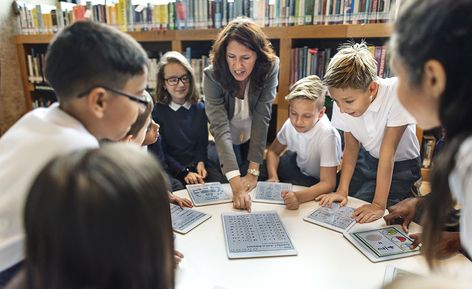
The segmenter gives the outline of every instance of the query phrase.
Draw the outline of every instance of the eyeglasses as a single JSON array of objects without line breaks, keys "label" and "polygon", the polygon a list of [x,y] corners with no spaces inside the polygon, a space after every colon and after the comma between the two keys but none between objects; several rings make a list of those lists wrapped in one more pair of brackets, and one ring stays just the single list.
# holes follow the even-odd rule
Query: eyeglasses
[{"label": "eyeglasses", "polygon": [[102,88],[118,95],[124,96],[131,100],[132,101],[137,102],[139,105],[139,111],[140,113],[144,113],[144,112],[149,104],[149,103],[146,99],[145,95],[146,91],[143,95],[139,96],[136,96],[128,94],[119,90],[114,89],[107,86],[99,85],[101,86],[95,86],[84,92],[79,94],[78,97],[83,97],[91,92],[93,89],[98,88]]},{"label": "eyeglasses", "polygon": [[191,80],[191,76],[187,74],[180,77],[171,77],[164,80],[169,84],[167,85],[173,86],[177,85],[180,80],[183,84],[188,84]]}]

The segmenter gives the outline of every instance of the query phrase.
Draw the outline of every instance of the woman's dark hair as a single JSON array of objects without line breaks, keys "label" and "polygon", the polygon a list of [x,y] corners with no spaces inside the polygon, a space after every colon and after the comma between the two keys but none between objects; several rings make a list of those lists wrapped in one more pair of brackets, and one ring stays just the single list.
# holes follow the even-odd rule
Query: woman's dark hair
[{"label": "woman's dark hair", "polygon": [[408,81],[412,87],[420,87],[424,76],[424,68],[427,61],[434,60],[440,62],[446,72],[446,87],[439,100],[439,115],[440,121],[446,132],[446,145],[435,161],[432,172],[432,191],[423,220],[423,250],[429,264],[433,267],[438,253],[435,249],[435,244],[439,243],[439,231],[443,230],[446,217],[453,203],[448,180],[449,175],[454,168],[456,155],[461,143],[472,134],[472,113],[472,80],[472,58],[470,54],[472,50],[472,0],[412,0],[405,3],[394,26],[394,31],[391,42],[395,55],[406,68]]},{"label": "woman's dark hair", "polygon": [[234,40],[252,50],[256,53],[257,59],[250,77],[253,84],[257,87],[262,87],[276,57],[270,42],[260,27],[248,18],[242,17],[238,17],[229,23],[218,35],[213,45],[210,55],[210,60],[213,67],[213,73],[215,78],[226,90],[230,91],[230,95],[235,95],[240,88],[238,81],[234,79],[228,67],[226,56],[226,50],[230,41]]},{"label": "woman's dark hair", "polygon": [[124,289],[165,289],[174,288],[174,250],[168,197],[166,183],[162,168],[156,160],[136,146],[124,144],[106,144],[102,148],[82,150],[58,157],[47,164],[34,182],[27,199],[24,215],[26,235],[26,259],[25,263],[28,288],[43,289],[75,288]]},{"label": "woman's dark hair", "polygon": [[174,63],[182,65],[190,76],[189,91],[185,100],[193,104],[197,103],[200,98],[199,88],[197,87],[196,82],[195,74],[189,61],[180,53],[176,51],[169,51],[164,54],[159,60],[157,67],[157,85],[156,94],[157,102],[164,104],[169,104],[172,100],[170,95],[165,87],[165,80],[164,69],[167,64]]}]

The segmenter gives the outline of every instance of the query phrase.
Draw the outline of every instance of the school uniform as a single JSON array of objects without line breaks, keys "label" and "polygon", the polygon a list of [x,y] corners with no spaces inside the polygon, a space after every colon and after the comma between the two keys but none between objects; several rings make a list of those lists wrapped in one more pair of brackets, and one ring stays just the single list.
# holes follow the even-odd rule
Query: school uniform
[{"label": "school uniform", "polygon": [[204,105],[201,101],[193,105],[187,102],[182,105],[172,102],[169,104],[157,104],[152,112],[153,117],[160,126],[160,134],[162,138],[162,148],[165,155],[165,159],[170,175],[181,182],[183,187],[185,184],[184,178],[189,171],[196,172],[196,167],[199,162],[204,162],[208,174],[205,181],[210,182],[225,182],[226,180],[218,168],[209,161],[207,156],[208,138],[208,123]]},{"label": "school uniform", "polygon": [[352,133],[362,146],[360,150],[356,166],[349,188],[350,195],[368,202],[372,202],[375,192],[377,171],[380,149],[386,128],[407,125],[399,143],[395,155],[395,160],[388,202],[388,207],[410,196],[410,189],[416,180],[420,178],[420,160],[419,143],[416,136],[416,127],[414,118],[409,114],[401,104],[396,93],[397,78],[389,78],[387,79],[378,79],[379,85],[377,96],[364,113],[358,117],[353,117],[345,113],[341,113],[338,106],[334,102],[332,122],[335,127],[343,131]]},{"label": "school uniform", "polygon": [[456,162],[455,167],[449,176],[449,182],[451,191],[453,196],[459,203],[461,207],[460,228],[460,233],[461,245],[467,252],[469,256],[472,256],[472,180],[471,176],[472,168],[472,137],[468,137],[461,145],[457,154],[456,155]]},{"label": "school uniform", "polygon": [[288,152],[283,155],[280,159],[278,169],[279,180],[283,182],[289,182],[296,185],[311,186],[319,182],[320,178],[320,167],[336,167],[340,162],[342,154],[341,139],[338,131],[334,128],[326,115],[322,116],[312,129],[304,133],[297,132],[288,118],[277,135],[277,139],[282,145],[287,146]]},{"label": "school uniform", "polygon": [[46,164],[55,157],[78,149],[91,148],[97,148],[99,144],[96,138],[76,119],[65,112],[56,103],[47,108],[38,108],[26,114],[9,129],[0,139],[0,265],[0,272],[4,271],[18,263],[24,258],[23,251],[24,240],[23,223],[23,210],[28,192],[37,175]]}]

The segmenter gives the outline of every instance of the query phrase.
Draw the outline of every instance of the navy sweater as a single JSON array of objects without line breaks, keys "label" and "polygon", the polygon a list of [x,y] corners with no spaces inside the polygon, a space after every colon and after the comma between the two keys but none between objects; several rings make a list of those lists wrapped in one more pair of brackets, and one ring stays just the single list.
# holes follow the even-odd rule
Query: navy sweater
[{"label": "navy sweater", "polygon": [[152,113],[153,118],[160,126],[160,134],[162,137],[162,148],[165,155],[165,159],[170,173],[175,176],[186,167],[194,166],[200,161],[206,162],[207,156],[208,134],[208,123],[203,102],[191,105],[188,111],[185,107],[181,107],[176,111],[164,104],[157,104]]}]

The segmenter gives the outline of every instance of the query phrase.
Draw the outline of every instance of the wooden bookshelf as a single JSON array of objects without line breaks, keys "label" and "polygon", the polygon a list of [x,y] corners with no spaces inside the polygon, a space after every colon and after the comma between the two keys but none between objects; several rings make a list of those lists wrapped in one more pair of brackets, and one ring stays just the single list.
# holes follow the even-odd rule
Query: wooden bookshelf
[{"label": "wooden bookshelf", "polygon": [[[283,97],[288,93],[290,82],[291,54],[291,50],[293,46],[293,40],[308,39],[338,39],[365,38],[388,38],[391,32],[391,24],[378,23],[376,24],[327,25],[286,26],[288,27],[267,27],[262,29],[272,41],[279,41],[279,51],[280,65],[279,84],[276,102],[277,106],[277,118],[276,123],[277,131],[281,127],[288,115],[288,106]],[[171,50],[182,51],[183,47],[182,42],[197,41],[214,41],[220,29],[202,29],[200,30],[176,30],[141,32],[129,32],[129,34],[141,43],[163,42],[170,43]],[[36,35],[18,35],[15,40],[18,52],[21,75],[25,96],[26,107],[30,110],[32,109],[32,92],[35,88],[28,80],[28,76],[26,56],[26,46],[45,44],[49,43],[53,39],[53,34],[38,34]]]}]

